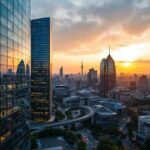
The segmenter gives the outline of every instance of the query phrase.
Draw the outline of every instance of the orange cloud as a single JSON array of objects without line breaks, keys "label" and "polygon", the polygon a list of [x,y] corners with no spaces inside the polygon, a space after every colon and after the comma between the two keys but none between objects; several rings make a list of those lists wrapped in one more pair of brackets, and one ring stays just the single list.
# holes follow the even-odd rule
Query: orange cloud
[{"label": "orange cloud", "polygon": [[[140,1],[134,0],[94,0],[90,1],[84,0],[78,0],[74,1],[70,0],[57,0],[53,1],[47,0],[42,1],[40,0],[32,0],[32,18],[36,18],[48,16],[52,16],[54,18],[53,27],[53,37],[54,41],[53,45],[54,61],[54,72],[58,72],[59,67],[63,65],[66,72],[80,72],[80,61],[84,59],[85,65],[85,72],[92,66],[99,70],[99,61],[107,55],[107,48],[110,42],[112,51],[112,55],[116,61],[133,61],[141,59],[144,60],[148,60],[150,57],[150,51],[149,53],[150,45],[149,39],[150,35],[150,0],[144,0]],[[117,68],[118,72],[124,71],[127,72],[142,72],[140,71],[148,72],[147,68],[149,63],[141,63],[136,66],[136,62],[130,69],[122,67],[122,65],[117,64]],[[126,46],[119,46],[124,45]]]}]

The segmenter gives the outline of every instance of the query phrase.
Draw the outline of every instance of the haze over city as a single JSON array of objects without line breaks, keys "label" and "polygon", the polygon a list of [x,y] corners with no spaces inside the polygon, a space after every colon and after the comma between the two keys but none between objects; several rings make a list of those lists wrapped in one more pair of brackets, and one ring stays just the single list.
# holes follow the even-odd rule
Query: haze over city
[{"label": "haze over city", "polygon": [[150,44],[149,40],[150,34],[150,30],[149,26],[150,22],[150,0],[116,0],[94,0],[90,1],[84,0],[54,0],[56,1],[48,0],[32,0],[32,18],[37,18],[47,16],[53,16],[53,53],[54,55],[53,72],[58,72],[61,64],[63,65],[66,73],[76,73],[80,72],[80,64],[82,60],[84,63],[84,72],[87,72],[90,67],[94,67],[99,71],[99,63],[103,57],[105,57],[108,53],[108,49],[109,43],[111,48],[111,54],[116,62],[117,69],[117,73],[123,72],[126,73],[144,73],[146,74],[150,72],[147,68],[150,64],[150,59],[149,61],[150,53]]}]

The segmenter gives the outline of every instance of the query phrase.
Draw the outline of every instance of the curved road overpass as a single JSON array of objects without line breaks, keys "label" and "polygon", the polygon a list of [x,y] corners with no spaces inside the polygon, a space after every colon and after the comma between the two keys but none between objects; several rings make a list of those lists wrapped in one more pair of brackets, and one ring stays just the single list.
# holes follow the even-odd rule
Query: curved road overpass
[{"label": "curved road overpass", "polygon": [[91,107],[85,106],[81,106],[79,107],[72,107],[67,109],[66,111],[73,109],[84,109],[87,114],[79,118],[75,119],[68,120],[57,122],[51,122],[39,123],[41,124],[37,123],[31,123],[30,129],[33,130],[31,129],[37,130],[32,132],[33,134],[39,132],[48,127],[56,127],[60,126],[73,124],[75,123],[84,121],[90,118],[94,115],[95,112],[94,111]]}]

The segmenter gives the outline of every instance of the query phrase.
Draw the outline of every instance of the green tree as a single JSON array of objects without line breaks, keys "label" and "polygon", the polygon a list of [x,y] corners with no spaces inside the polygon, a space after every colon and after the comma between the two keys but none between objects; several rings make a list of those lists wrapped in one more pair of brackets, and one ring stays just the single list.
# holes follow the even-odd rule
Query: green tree
[{"label": "green tree", "polygon": [[64,125],[64,127],[67,131],[68,128],[68,125]]},{"label": "green tree", "polygon": [[115,145],[113,141],[108,137],[105,137],[101,139],[100,140],[98,144],[97,150],[113,150],[113,148]]},{"label": "green tree", "polygon": [[78,138],[77,140],[77,135],[70,131],[66,132],[65,133],[64,138],[66,139],[68,143],[73,144],[77,143]]},{"label": "green tree", "polygon": [[35,149],[39,146],[37,144],[37,140],[36,136],[32,136],[31,139],[31,149]]},{"label": "green tree", "polygon": [[84,141],[80,140],[77,147],[77,150],[86,150],[86,143]]},{"label": "green tree", "polygon": [[66,114],[68,119],[73,119],[72,113],[69,111],[67,111]]},{"label": "green tree", "polygon": [[150,150],[150,139],[147,139],[141,147],[140,150]]},{"label": "green tree", "polygon": [[70,128],[70,130],[75,131],[76,127],[75,128],[75,124],[72,124]]},{"label": "green tree", "polygon": [[117,146],[115,146],[114,145],[113,150],[124,150],[124,149]]},{"label": "green tree", "polygon": [[81,137],[81,134],[77,134],[78,139],[81,139],[82,135]]},{"label": "green tree", "polygon": [[115,126],[111,126],[107,128],[106,132],[110,135],[119,136],[120,134],[118,128]]},{"label": "green tree", "polygon": [[64,119],[64,117],[65,117],[63,113],[59,111],[58,110],[55,114],[55,121],[58,121]]}]

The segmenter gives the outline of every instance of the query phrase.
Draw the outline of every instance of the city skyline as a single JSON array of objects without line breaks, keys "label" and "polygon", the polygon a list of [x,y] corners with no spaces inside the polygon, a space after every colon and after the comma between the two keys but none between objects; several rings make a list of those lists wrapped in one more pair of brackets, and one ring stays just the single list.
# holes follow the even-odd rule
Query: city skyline
[{"label": "city skyline", "polygon": [[150,43],[149,39],[150,35],[150,0],[90,0],[42,0],[0,0],[0,148],[3,150],[44,150],[48,149],[79,150],[150,150],[150,72],[149,68],[150,64]]},{"label": "city skyline", "polygon": [[[150,64],[149,54],[150,44],[149,39],[150,31],[149,27],[150,21],[150,17],[149,13],[150,7],[150,1],[148,0],[139,1],[135,0],[131,1],[127,0],[121,0],[117,1],[111,0],[101,1],[95,0],[88,2],[84,0],[79,0],[75,1],[69,0],[57,0],[54,2],[47,0],[43,1],[37,0],[32,0],[32,18],[36,18],[48,16],[52,16],[54,21],[53,30],[54,52],[53,50],[54,55],[53,72],[59,72],[60,64],[64,66],[65,73],[76,73],[80,72],[80,63],[83,59],[84,65],[84,72],[87,72],[89,68],[93,67],[97,70],[99,70],[100,62],[102,58],[106,56],[108,52],[108,46],[110,43],[111,49],[111,54],[115,61],[116,61],[117,73],[123,72],[126,73],[132,73],[149,74],[149,70],[147,69]],[[46,9],[40,9],[42,5]]]}]

